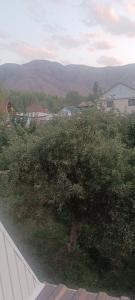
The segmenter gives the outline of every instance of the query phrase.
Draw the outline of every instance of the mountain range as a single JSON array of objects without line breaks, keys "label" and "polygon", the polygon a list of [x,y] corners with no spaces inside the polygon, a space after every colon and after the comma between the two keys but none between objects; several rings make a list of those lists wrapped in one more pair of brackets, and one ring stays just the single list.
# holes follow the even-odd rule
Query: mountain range
[{"label": "mountain range", "polygon": [[0,84],[4,87],[9,90],[26,91],[31,91],[44,92],[51,95],[65,96],[68,92],[73,91],[78,91],[82,95],[87,95],[92,92],[93,85],[95,81],[98,81],[100,86],[104,90],[109,89],[113,85],[119,82],[125,83],[134,88],[135,88],[135,64],[125,65],[124,66],[108,67],[99,68],[81,65],[75,65],[73,64],[65,66],[57,62],[52,62],[45,60],[37,60],[21,65],[10,63],[4,64],[0,66]]}]

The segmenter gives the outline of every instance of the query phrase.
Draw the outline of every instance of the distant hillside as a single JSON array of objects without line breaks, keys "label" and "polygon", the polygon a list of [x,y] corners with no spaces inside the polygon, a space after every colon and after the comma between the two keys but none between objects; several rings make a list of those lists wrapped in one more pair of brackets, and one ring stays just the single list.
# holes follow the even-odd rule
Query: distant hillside
[{"label": "distant hillside", "polygon": [[103,90],[110,88],[114,84],[118,82],[122,82],[127,84],[135,88],[135,64],[128,65],[115,67],[96,68],[87,66],[79,65],[71,65],[63,66],[62,64],[55,62],[51,62],[43,60],[39,60],[25,64],[21,65],[13,64],[5,64],[0,66],[0,83],[6,88],[10,90],[27,91],[35,91],[46,92],[47,94],[54,95],[63,96],[67,93],[71,91],[78,91],[82,95],[88,95],[92,89],[94,82],[98,81]]}]

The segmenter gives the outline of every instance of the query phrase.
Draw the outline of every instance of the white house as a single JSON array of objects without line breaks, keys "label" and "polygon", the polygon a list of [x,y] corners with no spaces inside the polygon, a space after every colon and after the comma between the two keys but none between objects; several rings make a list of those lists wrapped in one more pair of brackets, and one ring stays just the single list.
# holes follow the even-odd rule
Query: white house
[{"label": "white house", "polygon": [[70,117],[70,116],[75,114],[79,112],[79,109],[77,107],[73,106],[68,106],[70,107],[65,107],[60,110],[58,114],[59,116],[64,117]]},{"label": "white house", "polygon": [[104,93],[101,100],[102,100],[103,108],[104,106],[105,111],[111,111],[112,109],[117,112],[117,111],[121,113],[131,113],[135,112],[135,89],[125,84],[121,83],[118,83],[112,87]]}]

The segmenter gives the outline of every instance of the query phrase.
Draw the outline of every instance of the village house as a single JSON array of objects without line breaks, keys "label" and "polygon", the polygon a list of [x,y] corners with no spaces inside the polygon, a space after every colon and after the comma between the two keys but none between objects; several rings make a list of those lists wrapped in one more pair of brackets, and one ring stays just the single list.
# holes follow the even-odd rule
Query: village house
[{"label": "village house", "polygon": [[43,106],[39,104],[34,103],[30,105],[29,105],[26,110],[27,115],[30,117],[36,118],[40,118],[41,116],[41,118],[45,116],[45,115],[49,113],[49,112],[48,108],[44,108]]},{"label": "village house", "polygon": [[78,107],[81,111],[88,110],[90,108],[94,107],[95,106],[93,102],[91,101],[85,101],[81,102],[78,106]]},{"label": "village house", "polygon": [[103,107],[105,111],[108,112],[112,110],[116,112],[119,112],[125,114],[131,113],[135,112],[135,89],[125,84],[121,83],[118,83],[116,84],[104,93],[101,99],[102,103],[102,109]]},{"label": "village house", "polygon": [[39,104],[33,103],[27,107],[26,112],[26,116],[28,117],[27,124],[26,126],[28,127],[30,125],[31,121],[35,121],[37,123],[42,123],[47,121],[53,118],[51,114],[49,114],[49,112],[48,108],[46,108]]},{"label": "village house", "polygon": [[70,107],[65,107],[63,108],[59,111],[58,116],[65,117],[69,117],[79,112],[80,111],[77,107],[73,106],[68,106]]}]

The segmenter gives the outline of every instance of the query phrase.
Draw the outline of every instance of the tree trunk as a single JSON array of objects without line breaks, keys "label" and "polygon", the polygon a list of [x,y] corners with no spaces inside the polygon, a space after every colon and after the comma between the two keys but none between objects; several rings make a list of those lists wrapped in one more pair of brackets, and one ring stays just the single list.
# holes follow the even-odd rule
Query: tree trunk
[{"label": "tree trunk", "polygon": [[81,226],[82,225],[78,222],[74,222],[72,225],[70,233],[69,241],[67,246],[68,250],[68,253],[73,253],[71,252],[75,251],[77,243],[77,240],[80,232]]}]

